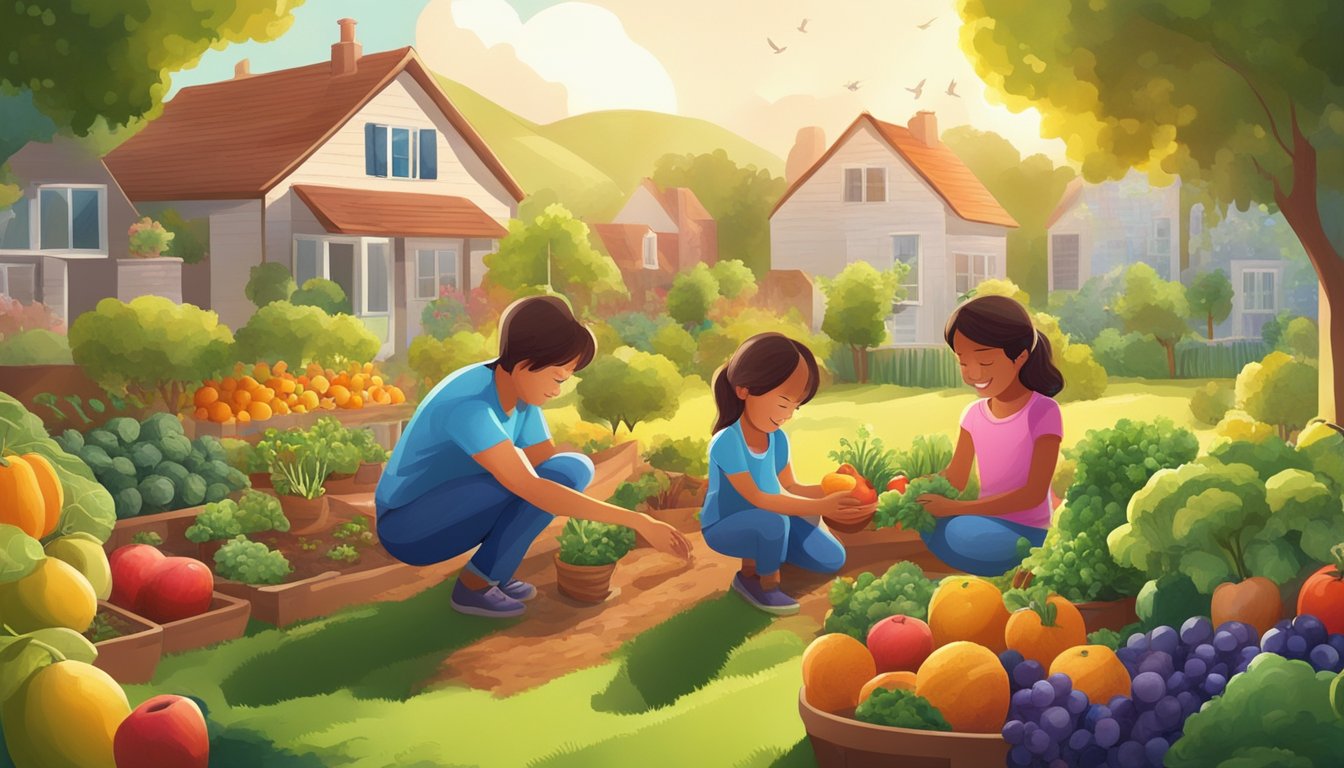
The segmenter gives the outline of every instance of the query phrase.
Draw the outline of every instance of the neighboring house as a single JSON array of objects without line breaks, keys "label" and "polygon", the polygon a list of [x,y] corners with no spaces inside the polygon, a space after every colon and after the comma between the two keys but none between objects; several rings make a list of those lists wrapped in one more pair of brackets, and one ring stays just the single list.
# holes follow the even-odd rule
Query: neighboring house
[{"label": "neighboring house", "polygon": [[244,324],[254,309],[243,293],[251,266],[276,260],[290,267],[297,283],[319,276],[340,283],[351,299],[355,313],[383,340],[382,356],[406,347],[420,329],[421,310],[445,288],[466,290],[481,282],[484,254],[492,252],[525,193],[446,96],[412,47],[362,56],[351,19],[342,19],[330,61],[253,76],[242,62],[232,80],[184,89],[165,105],[162,116],[106,157],[106,163],[133,201],[168,203],[185,217],[210,219],[210,305],[231,328]]},{"label": "neighboring house", "polygon": [[1123,180],[1090,185],[1077,178],[1071,181],[1048,221],[1048,290],[1076,290],[1092,276],[1103,275],[1141,262],[1149,264],[1164,280],[1180,279],[1180,181],[1166,187],[1151,187],[1145,174],[1132,170]]},{"label": "neighboring house", "polygon": [[0,210],[0,293],[26,303],[42,302],[68,324],[78,315],[92,309],[101,298],[117,296],[118,260],[128,257],[128,229],[140,216],[102,161],[75,141],[59,137],[50,143],[30,142],[7,161],[21,188],[22,197],[7,209]]},{"label": "neighboring house", "polygon": [[591,225],[603,248],[616,263],[630,292],[632,304],[641,308],[652,296],[665,292],[678,272],[688,271],[701,263],[712,265],[717,261],[717,224],[692,191],[686,188],[661,189],[650,179],[644,178],[612,223]]},{"label": "neighboring house", "polygon": [[[1006,232],[1018,225],[959,158],[939,140],[935,114],[921,110],[909,122],[909,128],[877,120],[868,113],[861,114],[815,164],[788,188],[770,216],[772,269],[798,269],[811,276],[834,277],[848,264],[865,260],[878,269],[890,269],[897,260],[909,264],[905,300],[894,307],[888,323],[892,343],[899,345],[942,345],[944,323],[961,296],[984,279],[1006,276]],[[814,314],[813,328],[819,327],[823,316]]]}]

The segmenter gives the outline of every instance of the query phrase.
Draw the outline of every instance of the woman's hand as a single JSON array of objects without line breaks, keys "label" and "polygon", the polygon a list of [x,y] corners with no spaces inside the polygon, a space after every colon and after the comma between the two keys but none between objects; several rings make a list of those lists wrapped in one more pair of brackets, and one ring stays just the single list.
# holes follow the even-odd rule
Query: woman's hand
[{"label": "woman's hand", "polygon": [[849,491],[839,491],[816,500],[817,513],[823,517],[830,518],[842,523],[860,522],[874,513],[876,508],[876,502],[865,504],[854,498]]},{"label": "woman's hand", "polygon": [[934,517],[946,517],[956,515],[963,502],[937,494],[923,494],[915,500],[920,504]]},{"label": "woman's hand", "polygon": [[638,514],[642,520],[636,528],[637,533],[656,550],[676,556],[684,560],[690,560],[691,545],[684,535],[674,527],[664,522],[657,520],[646,514]]}]

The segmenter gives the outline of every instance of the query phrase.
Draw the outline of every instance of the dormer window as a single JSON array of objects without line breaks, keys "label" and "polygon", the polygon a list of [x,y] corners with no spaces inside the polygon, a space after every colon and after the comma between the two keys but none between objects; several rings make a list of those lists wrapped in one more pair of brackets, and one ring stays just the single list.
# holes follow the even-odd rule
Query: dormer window
[{"label": "dormer window", "polygon": [[365,129],[366,175],[373,177],[432,180],[437,178],[437,130],[367,123]]},{"label": "dormer window", "polygon": [[654,232],[650,230],[644,235],[642,243],[643,264],[644,268],[654,270],[658,269],[657,236]]}]

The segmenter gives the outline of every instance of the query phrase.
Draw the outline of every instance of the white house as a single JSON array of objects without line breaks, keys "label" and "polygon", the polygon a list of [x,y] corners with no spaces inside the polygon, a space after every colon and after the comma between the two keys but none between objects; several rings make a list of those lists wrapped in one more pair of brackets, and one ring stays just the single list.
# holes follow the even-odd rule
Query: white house
[{"label": "white house", "polygon": [[1131,172],[1122,180],[1089,185],[1080,179],[1072,180],[1048,221],[1048,290],[1076,290],[1091,277],[1142,262],[1150,265],[1165,280],[1179,280],[1181,275],[1179,235],[1181,231],[1180,181],[1166,187],[1152,187],[1143,173]]},{"label": "white house", "polygon": [[[906,298],[887,321],[893,345],[942,345],[944,323],[961,296],[984,279],[1006,275],[1006,235],[1017,223],[958,157],[939,140],[934,113],[918,112],[905,127],[880,121],[863,112],[808,171],[791,184],[770,216],[772,269],[800,270],[809,275],[832,277],[852,262],[867,261],[879,269],[889,269],[897,260],[910,264]],[[814,326],[822,322],[822,313],[814,313]]]},{"label": "white house", "polygon": [[329,278],[344,287],[359,318],[384,341],[382,356],[405,347],[419,331],[421,310],[444,289],[465,290],[480,283],[483,255],[494,250],[524,193],[477,133],[450,102],[412,47],[362,56],[351,19],[342,19],[330,61],[253,76],[242,62],[232,80],[183,89],[146,128],[106,157],[106,163],[134,203],[166,203],[188,218],[210,219],[210,307],[232,328],[245,322],[254,309],[243,293],[252,265],[276,260],[289,266],[299,284],[313,277]]}]

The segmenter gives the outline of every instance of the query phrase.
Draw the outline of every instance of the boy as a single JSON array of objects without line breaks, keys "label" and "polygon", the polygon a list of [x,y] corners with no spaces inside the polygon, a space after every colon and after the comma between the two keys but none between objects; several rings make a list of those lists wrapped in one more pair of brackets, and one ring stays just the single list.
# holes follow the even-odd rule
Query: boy
[{"label": "boy", "polygon": [[593,475],[592,462],[582,454],[557,452],[540,407],[559,394],[564,381],[591,362],[597,348],[592,333],[576,319],[565,300],[551,295],[520,299],[508,308],[501,319],[498,359],[468,366],[448,375],[424,398],[395,448],[375,493],[378,538],[391,554],[407,564],[426,565],[441,562],[480,546],[460,575],[451,597],[452,608],[464,614],[501,618],[521,615],[536,587],[513,577],[531,543],[557,514],[628,526],[658,550],[689,558],[689,543],[677,529],[649,517],[582,495]]}]

